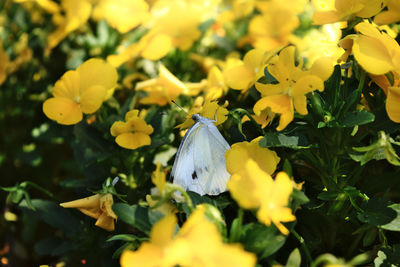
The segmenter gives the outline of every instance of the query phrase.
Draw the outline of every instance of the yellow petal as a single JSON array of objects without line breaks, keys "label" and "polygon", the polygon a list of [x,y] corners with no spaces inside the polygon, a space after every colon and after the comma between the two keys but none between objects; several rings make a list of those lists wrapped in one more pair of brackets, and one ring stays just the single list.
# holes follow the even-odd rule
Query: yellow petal
[{"label": "yellow petal", "polygon": [[80,103],[81,108],[82,112],[86,114],[90,114],[95,112],[99,109],[102,104],[107,92],[105,88],[101,85],[93,85],[87,89],[81,94]]},{"label": "yellow petal", "polygon": [[113,231],[115,228],[114,219],[106,214],[107,213],[102,213],[98,219],[97,220],[95,224],[97,226],[105,230],[109,231]]},{"label": "yellow petal", "polygon": [[172,41],[170,36],[165,34],[157,34],[148,42],[147,46],[143,49],[141,53],[142,57],[143,57],[150,60],[157,60],[165,56],[171,50],[172,46]]},{"label": "yellow petal", "polygon": [[112,209],[113,203],[113,198],[112,194],[109,193],[101,195],[99,206],[103,213],[108,214],[106,215],[114,219],[117,219],[117,216]]},{"label": "yellow petal", "polygon": [[386,110],[388,115],[391,120],[399,124],[400,120],[400,104],[399,106],[400,100],[400,87],[388,87],[388,93],[386,103]]},{"label": "yellow petal", "polygon": [[254,71],[252,70],[247,66],[243,63],[241,65],[235,66],[225,70],[224,73],[225,80],[228,86],[232,88],[233,89],[242,90],[247,89],[254,83],[255,75]]},{"label": "yellow petal", "polygon": [[358,36],[358,38],[354,40],[353,49],[352,47],[353,53],[360,65],[368,72],[377,75],[384,74],[388,72],[394,68],[392,64],[392,59],[385,46],[377,39],[367,36]]},{"label": "yellow petal", "polygon": [[131,149],[135,149],[142,146],[149,145],[151,144],[151,141],[150,136],[142,133],[133,133],[129,132],[127,133],[123,133],[117,136],[115,142],[120,146],[124,148]]},{"label": "yellow petal", "polygon": [[334,68],[332,57],[321,57],[314,61],[314,62],[310,70],[311,74],[315,75],[319,77],[324,81],[326,81],[332,75]]},{"label": "yellow petal", "polygon": [[176,225],[177,225],[177,219],[175,215],[174,214],[170,214],[165,216],[153,226],[153,227],[150,234],[150,242],[158,246],[163,247],[167,246],[171,241],[173,237]]},{"label": "yellow petal", "polygon": [[280,84],[266,84],[258,83],[258,81],[255,85],[256,89],[260,92],[262,96],[267,96],[280,94],[284,93],[286,88]]},{"label": "yellow petal", "polygon": [[100,194],[97,194],[92,196],[76,200],[68,202],[60,203],[60,207],[61,206],[65,208],[92,208],[99,207],[100,200],[101,196]]},{"label": "yellow petal", "polygon": [[269,96],[261,98],[258,102],[254,105],[253,110],[255,114],[259,114],[268,107],[270,107],[272,112],[276,113],[281,114],[279,126],[276,129],[279,131],[283,130],[293,119],[294,116],[292,99],[286,95],[275,95],[273,96]]},{"label": "yellow petal", "polygon": [[153,128],[152,126],[147,124],[143,119],[138,118],[134,118],[129,121],[129,125],[131,126],[132,131],[144,133],[144,134],[149,135],[153,133]]},{"label": "yellow petal", "polygon": [[80,86],[81,94],[94,85],[103,86],[107,90],[114,88],[117,84],[118,76],[116,69],[112,65],[101,59],[92,58],[86,61],[76,69],[80,76]]},{"label": "yellow petal", "polygon": [[369,18],[377,14],[386,6],[387,0],[361,0],[360,2],[364,4],[363,8],[358,12],[355,15],[362,18]]},{"label": "yellow petal", "polygon": [[61,97],[68,98],[75,101],[79,96],[80,92],[79,87],[80,89],[80,80],[79,73],[73,70],[69,71],[67,71],[55,84],[52,92],[53,96],[57,97]]},{"label": "yellow petal", "polygon": [[122,254],[120,259],[120,263],[122,267],[146,267],[163,266],[163,256],[164,254],[161,248],[150,243],[145,242],[141,245],[137,251],[125,250]]},{"label": "yellow petal", "polygon": [[75,102],[67,98],[55,97],[56,98],[51,98],[47,100],[43,103],[43,111],[46,116],[51,119],[56,121],[60,124],[69,125],[76,124],[82,120],[83,116],[80,106]]}]

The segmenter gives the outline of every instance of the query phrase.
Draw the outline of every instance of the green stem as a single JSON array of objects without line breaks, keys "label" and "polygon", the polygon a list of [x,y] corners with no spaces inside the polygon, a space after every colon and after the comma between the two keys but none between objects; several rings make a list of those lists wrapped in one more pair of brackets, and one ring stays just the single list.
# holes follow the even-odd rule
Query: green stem
[{"label": "green stem", "polygon": [[304,238],[297,233],[294,229],[291,229],[290,231],[293,236],[299,241],[302,248],[306,256],[308,262],[311,263],[312,261],[311,253],[310,252],[305,242]]},{"label": "green stem", "polygon": [[191,199],[185,190],[179,186],[178,186],[171,184],[170,185],[170,189],[171,187],[172,191],[179,191],[185,199],[187,204],[190,211],[191,212],[195,211],[194,210],[194,208],[193,203]]}]

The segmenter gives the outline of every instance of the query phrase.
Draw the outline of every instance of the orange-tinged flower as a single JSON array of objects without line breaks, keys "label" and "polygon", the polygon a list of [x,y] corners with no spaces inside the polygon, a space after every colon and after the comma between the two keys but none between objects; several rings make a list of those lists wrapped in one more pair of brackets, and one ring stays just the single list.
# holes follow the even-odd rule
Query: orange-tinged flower
[{"label": "orange-tinged flower", "polygon": [[68,71],[62,76],[60,80],[55,83],[52,93],[54,97],[46,100],[43,104],[43,111],[48,118],[55,120],[60,124],[69,125],[75,124],[82,120],[83,113],[88,114],[96,112],[100,107],[105,99],[111,96],[117,84],[118,75],[116,70],[111,65],[100,59],[89,59],[76,69]]},{"label": "orange-tinged flower", "polygon": [[47,42],[47,54],[52,49],[58,45],[68,34],[76,30],[88,20],[91,14],[92,6],[87,0],[62,0],[61,6],[66,15],[61,15],[61,13],[57,13],[53,15],[53,22],[57,25],[57,29],[53,32],[48,35]]},{"label": "orange-tinged flower", "polygon": [[340,21],[345,21],[351,19],[354,15],[362,18],[368,18],[373,16],[379,13],[387,4],[387,0],[333,0],[325,1],[321,0],[317,0],[312,2],[317,10],[313,16],[313,20],[314,24],[319,25],[332,23]]},{"label": "orange-tinged flower", "polygon": [[199,114],[200,116],[208,118],[212,120],[215,120],[214,124],[219,125],[227,120],[226,115],[230,112],[226,108],[229,102],[225,102],[221,107],[216,101],[211,101],[210,99],[206,99],[205,102],[203,97],[198,97],[195,101],[193,106],[186,116],[186,120],[180,125],[176,126],[182,130],[188,128],[194,124],[194,120],[192,119],[192,115]]},{"label": "orange-tinged flower", "polygon": [[321,58],[315,62],[309,71],[302,71],[301,65],[295,66],[294,55],[296,49],[292,46],[282,50],[279,55],[272,59],[268,67],[268,72],[280,83],[274,84],[268,84],[256,83],[256,89],[261,92],[262,97],[253,108],[254,113],[257,115],[269,108],[275,113],[280,114],[280,122],[277,128],[278,131],[282,130],[293,120],[294,114],[294,108],[300,115],[305,115],[308,113],[307,108],[306,94],[315,90],[323,91],[324,87],[324,80],[328,79],[333,71],[333,64],[326,58]]},{"label": "orange-tinged flower", "polygon": [[135,149],[139,147],[151,144],[151,139],[149,135],[153,133],[153,127],[147,124],[143,119],[139,117],[139,110],[132,110],[127,112],[125,116],[125,122],[121,121],[114,122],[110,130],[112,136],[116,137],[115,142],[120,146],[129,149]]},{"label": "orange-tinged flower", "polygon": [[227,84],[229,86],[233,89],[242,90],[246,90],[253,86],[256,81],[264,75],[264,69],[268,62],[274,54],[272,53],[267,53],[262,49],[253,49],[247,52],[242,61],[238,59],[230,62],[234,62],[231,66],[227,65],[224,69],[224,77]]},{"label": "orange-tinged flower", "polygon": [[59,205],[65,208],[76,208],[86,215],[91,217],[97,219],[96,223],[95,225],[104,229],[108,231],[113,231],[115,227],[114,222],[117,218],[117,215],[113,212],[112,208],[113,202],[113,198],[111,194],[107,193],[108,194],[98,194],[88,197],[68,202],[62,203]]},{"label": "orange-tinged flower", "polygon": [[183,92],[188,90],[186,86],[177,78],[165,67],[160,63],[159,70],[159,77],[157,78],[151,79],[137,83],[135,89],[144,91],[149,92],[148,96],[140,100],[140,103],[145,104],[155,104],[163,106],[169,103],[173,100],[175,101],[178,96]]},{"label": "orange-tinged flower", "polygon": [[201,266],[205,267],[218,266],[254,266],[256,262],[256,256],[243,250],[240,245],[232,244],[224,244],[217,226],[206,218],[205,213],[206,209],[206,205],[198,205],[194,211],[175,236],[174,234],[177,224],[176,216],[172,214],[167,215],[154,225],[150,234],[150,242],[143,242],[137,251],[131,251],[127,250],[123,252],[120,263],[122,267],[127,266],[172,266]]},{"label": "orange-tinged flower", "polygon": [[386,33],[381,31],[374,25],[366,21],[360,23],[355,26],[355,30],[359,33],[346,36],[341,42],[340,44],[345,46],[347,50],[353,53],[358,63],[369,73],[377,75],[384,74],[390,71],[393,71],[400,75],[400,47],[396,40]]},{"label": "orange-tinged flower", "polygon": [[245,168],[240,171],[240,172],[233,174],[227,185],[232,196],[238,203],[242,207],[246,209],[257,209],[257,216],[258,220],[268,226],[272,223],[285,235],[289,233],[288,229],[281,223],[293,221],[296,219],[291,210],[288,206],[289,198],[293,190],[293,186],[291,181],[287,174],[283,172],[278,173],[274,181],[270,175],[262,170],[256,162],[251,159],[248,159],[245,164]]},{"label": "orange-tinged flower", "polygon": [[378,14],[374,17],[374,23],[378,24],[379,25],[390,24],[395,23],[400,21],[400,1],[394,0],[388,0],[387,7],[389,9]]},{"label": "orange-tinged flower", "polygon": [[272,151],[267,148],[263,148],[259,146],[259,142],[262,138],[261,136],[254,139],[250,142],[241,142],[233,144],[230,149],[226,151],[225,155],[226,161],[226,165],[228,172],[232,174],[240,172],[243,168],[242,163],[250,159],[254,160],[258,165],[261,170],[271,175],[275,172],[277,164],[279,163],[280,159],[277,155],[276,152]]}]

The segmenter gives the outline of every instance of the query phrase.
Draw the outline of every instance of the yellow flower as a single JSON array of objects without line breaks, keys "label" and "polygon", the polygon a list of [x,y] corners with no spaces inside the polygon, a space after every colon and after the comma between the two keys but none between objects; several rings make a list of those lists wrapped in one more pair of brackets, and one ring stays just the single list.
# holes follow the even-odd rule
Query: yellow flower
[{"label": "yellow flower", "polygon": [[153,127],[147,124],[143,119],[139,117],[139,110],[132,110],[127,112],[125,116],[125,122],[121,121],[114,122],[110,130],[112,136],[116,136],[115,140],[118,145],[124,148],[131,149],[135,149],[139,147],[152,144],[149,135],[153,133]]},{"label": "yellow flower", "polygon": [[1,41],[0,43],[0,85],[6,80],[8,72],[8,70],[10,62],[8,54],[4,51],[3,46]]},{"label": "yellow flower", "polygon": [[296,39],[293,43],[295,44],[298,50],[300,58],[306,58],[306,63],[305,67],[309,69],[317,59],[321,57],[331,57],[332,64],[336,64],[341,55],[344,53],[344,49],[337,45],[342,36],[341,29],[343,27],[343,23],[335,23],[333,24],[327,24],[318,29],[314,28],[307,32],[306,35]]},{"label": "yellow flower", "polygon": [[229,86],[233,89],[242,90],[246,90],[253,86],[256,81],[264,75],[264,69],[268,62],[274,54],[272,53],[266,53],[265,50],[259,49],[253,49],[247,52],[242,61],[238,59],[230,62],[234,62],[224,68],[224,77],[227,84]]},{"label": "yellow flower", "polygon": [[293,7],[285,2],[287,1],[268,1],[268,6],[262,14],[254,16],[249,23],[248,31],[248,35],[244,37],[244,39],[239,42],[239,45],[246,43],[251,43],[253,47],[263,49],[269,51],[280,48],[288,44],[291,40],[293,31],[299,26],[299,20],[296,13],[292,8]]},{"label": "yellow flower", "polygon": [[207,99],[214,100],[218,99],[224,95],[228,90],[228,87],[225,81],[223,74],[220,69],[216,66],[213,66],[208,73],[206,83],[205,82],[205,87],[203,90],[205,93],[205,98]]},{"label": "yellow flower", "polygon": [[381,31],[374,25],[366,21],[360,23],[355,26],[355,30],[359,33],[346,36],[341,42],[341,45],[348,50],[348,54],[352,51],[358,63],[369,73],[377,75],[384,74],[390,71],[393,71],[400,75],[400,47],[396,40],[386,33]]},{"label": "yellow flower", "polygon": [[377,14],[386,6],[387,0],[324,0],[314,0],[313,3],[316,8],[316,11],[313,16],[313,20],[314,24],[319,25],[349,20],[354,16],[357,16],[363,18],[368,18],[373,16]]},{"label": "yellow flower", "polygon": [[283,172],[278,173],[274,181],[270,175],[262,170],[256,162],[251,159],[248,159],[245,164],[245,168],[238,173],[233,174],[227,185],[232,196],[238,203],[242,207],[246,209],[257,209],[257,216],[258,220],[268,226],[272,223],[285,235],[289,233],[288,229],[281,223],[293,221],[296,219],[291,210],[288,206],[289,198],[293,190],[293,186],[291,181],[287,174]]},{"label": "yellow flower", "polygon": [[387,7],[389,9],[378,14],[374,17],[374,23],[375,23],[379,25],[390,24],[395,23],[400,21],[400,2],[396,0],[388,0]]},{"label": "yellow flower", "polygon": [[256,262],[256,256],[243,250],[240,245],[232,244],[224,244],[217,226],[205,217],[206,206],[202,205],[198,205],[195,210],[184,224],[175,237],[174,234],[176,228],[177,222],[176,216],[172,214],[166,216],[154,225],[150,234],[150,242],[143,242],[137,251],[133,251],[125,250],[121,256],[120,262],[122,267],[129,266],[172,266],[178,265],[183,266],[205,267],[218,266],[254,266]]},{"label": "yellow flower", "polygon": [[225,154],[226,161],[226,165],[228,172],[232,174],[240,172],[243,168],[243,162],[247,162],[247,160],[253,160],[258,166],[263,171],[271,175],[273,174],[280,159],[277,155],[276,152],[272,151],[267,148],[263,148],[259,146],[259,142],[262,138],[261,136],[254,139],[250,142],[244,142],[236,143],[232,145],[231,149],[227,150]]},{"label": "yellow flower", "polygon": [[212,101],[207,98],[203,104],[204,98],[199,96],[195,101],[195,102],[192,108],[188,113],[184,122],[176,127],[180,128],[181,130],[188,128],[194,124],[194,120],[192,118],[192,114],[199,114],[200,116],[208,118],[212,120],[215,120],[214,124],[219,125],[226,121],[227,119],[226,115],[229,113],[226,107],[228,105],[227,101],[224,105],[220,106],[218,104],[216,101]]},{"label": "yellow flower", "polygon": [[146,21],[149,17],[149,5],[143,0],[101,0],[99,4],[95,8],[93,12],[93,18],[97,20],[106,19],[109,24],[120,32],[125,33],[136,27]]},{"label": "yellow flower", "polygon": [[282,50],[279,55],[272,59],[268,67],[268,72],[280,83],[276,84],[268,84],[256,83],[256,89],[262,94],[262,98],[257,102],[253,108],[254,113],[258,115],[269,107],[272,112],[280,114],[280,123],[276,130],[281,131],[293,120],[294,114],[294,108],[300,115],[307,115],[307,105],[306,94],[315,90],[323,91],[324,87],[324,80],[328,79],[333,71],[333,66],[331,62],[328,58],[321,58],[315,61],[310,71],[302,71],[301,65],[295,66],[294,56],[295,48],[291,46]]},{"label": "yellow flower", "polygon": [[75,70],[67,71],[55,84],[52,93],[54,97],[46,100],[43,105],[43,111],[48,118],[55,120],[60,124],[69,125],[75,124],[82,120],[83,113],[88,114],[96,112],[101,106],[103,101],[112,94],[117,84],[118,75],[116,70],[111,65],[100,59],[89,59]]},{"label": "yellow flower", "polygon": [[92,7],[90,3],[86,0],[62,0],[61,3],[62,8],[65,15],[61,15],[61,13],[55,13],[53,16],[53,22],[57,25],[57,29],[53,32],[48,35],[47,42],[47,49],[46,53],[48,53],[55,47],[70,33],[74,31],[84,24],[89,18],[91,13]]},{"label": "yellow flower", "polygon": [[182,93],[187,90],[187,87],[177,78],[165,67],[160,63],[159,70],[159,77],[157,78],[151,79],[137,83],[135,89],[144,91],[149,92],[148,96],[140,100],[140,103],[145,104],[155,104],[163,106],[169,103],[173,100],[175,101],[178,96]]},{"label": "yellow flower", "polygon": [[113,199],[112,195],[108,193],[109,194],[98,194],[88,197],[68,202],[62,203],[59,205],[65,208],[75,208],[79,210],[86,215],[91,217],[97,219],[96,223],[95,225],[104,229],[108,231],[113,231],[115,227],[113,221],[117,219],[117,215],[113,212],[112,207],[113,203]]}]

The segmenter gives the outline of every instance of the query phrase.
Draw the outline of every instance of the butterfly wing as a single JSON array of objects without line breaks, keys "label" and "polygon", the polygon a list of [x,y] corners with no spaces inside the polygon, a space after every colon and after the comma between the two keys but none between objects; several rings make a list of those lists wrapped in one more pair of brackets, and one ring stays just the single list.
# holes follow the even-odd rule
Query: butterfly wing
[{"label": "butterfly wing", "polygon": [[230,177],[230,175],[226,169],[225,153],[230,147],[215,125],[210,120],[205,123],[200,125],[193,134],[193,148],[194,176],[197,177],[193,180],[198,180],[199,185],[204,193],[210,195],[217,195],[227,190],[226,184]]},{"label": "butterfly wing", "polygon": [[177,152],[171,173],[171,175],[174,184],[180,185],[184,190],[188,191],[192,191],[204,196],[205,193],[200,186],[197,177],[195,173],[194,160],[194,142],[196,138],[197,132],[201,124],[200,122],[196,122],[187,132],[184,137],[181,143]]}]

